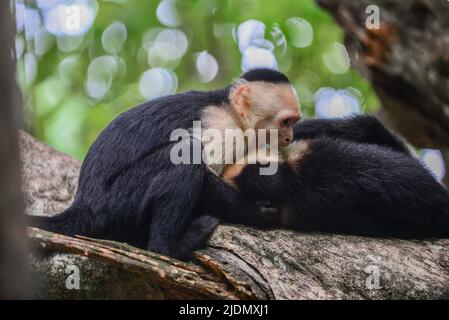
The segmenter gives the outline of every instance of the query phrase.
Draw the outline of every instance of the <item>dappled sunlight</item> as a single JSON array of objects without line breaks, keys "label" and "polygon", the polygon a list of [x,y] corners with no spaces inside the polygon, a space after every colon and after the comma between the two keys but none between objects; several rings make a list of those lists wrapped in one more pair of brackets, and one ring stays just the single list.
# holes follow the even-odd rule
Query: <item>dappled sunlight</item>
[{"label": "dappled sunlight", "polygon": [[[171,0],[155,1],[136,0],[132,1],[59,0],[28,2],[16,0],[16,21],[18,33],[15,39],[19,73],[19,81],[25,95],[25,102],[31,116],[29,129],[37,136],[78,158],[83,158],[88,147],[110,118],[144,101],[187,90],[208,90],[221,87],[229,83],[242,72],[261,66],[285,72],[296,88],[305,116],[338,117],[357,112],[374,110],[380,105],[369,84],[350,68],[350,59],[343,45],[342,32],[332,19],[311,0],[298,2],[289,6],[282,6],[267,0],[230,1],[226,2],[200,0],[195,2]],[[80,128],[63,135],[48,131],[50,127],[64,128],[64,112],[67,103],[76,110],[76,103],[83,103],[79,117],[87,117],[90,121],[73,121]],[[59,87],[64,96],[52,94],[46,88],[55,78],[60,80]],[[328,95],[317,94],[321,88],[330,88]],[[74,150],[68,146],[75,142],[83,147]]]},{"label": "dappled sunlight", "polygon": [[360,103],[359,99],[348,90],[335,90],[331,88],[322,88],[315,94],[316,108],[316,116],[320,118],[338,118],[360,113],[361,112]]},{"label": "dappled sunlight", "polygon": [[101,41],[104,50],[110,54],[118,54],[122,49],[126,41],[127,37],[127,29],[125,25],[121,22],[114,22],[106,28],[102,35]]},{"label": "dappled sunlight", "polygon": [[313,41],[313,28],[311,24],[307,20],[295,17],[293,18],[289,18],[285,23],[290,36],[291,45],[298,48],[303,48],[307,47],[311,45]]},{"label": "dappled sunlight", "polygon": [[322,58],[325,65],[330,71],[337,74],[341,74],[345,73],[349,70],[350,66],[350,59],[347,51],[345,47],[341,43],[334,42],[324,54],[323,52]]},{"label": "dappled sunlight", "polygon": [[206,51],[202,51],[204,52],[199,53],[196,59],[196,66],[200,79],[201,82],[209,82],[213,80],[216,76],[219,70],[219,66],[217,61],[214,56],[213,56],[209,53]]},{"label": "dappled sunlight", "polygon": [[74,0],[70,1],[51,1],[52,5],[44,4],[46,1],[40,1],[41,5],[39,6],[42,12],[46,29],[51,33],[57,36],[78,36],[87,32],[93,25],[98,9],[98,2],[91,0]]},{"label": "dappled sunlight", "polygon": [[164,0],[159,3],[159,4],[156,11],[156,15],[160,23],[168,27],[177,27],[181,24],[180,19],[176,5],[176,2],[173,0]]},{"label": "dappled sunlight", "polygon": [[446,171],[444,160],[440,151],[439,150],[429,149],[423,149],[420,154],[420,158],[422,162],[432,173],[436,178],[440,181],[445,177]]},{"label": "dappled sunlight", "polygon": [[167,95],[175,93],[177,89],[178,85],[178,80],[176,74],[172,71],[168,69],[160,68],[154,68],[145,72],[140,79],[139,86],[141,95],[146,99],[150,100]]}]

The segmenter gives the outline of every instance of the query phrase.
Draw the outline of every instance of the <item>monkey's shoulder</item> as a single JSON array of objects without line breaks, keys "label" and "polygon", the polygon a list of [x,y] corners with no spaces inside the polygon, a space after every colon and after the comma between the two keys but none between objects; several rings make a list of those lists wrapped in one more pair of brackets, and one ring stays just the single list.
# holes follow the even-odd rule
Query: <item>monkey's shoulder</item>
[{"label": "monkey's shoulder", "polygon": [[224,101],[227,101],[227,95],[225,90],[218,90],[214,91],[189,91],[161,97],[141,104],[130,109],[124,112],[115,119],[112,123],[116,123],[138,121],[142,122],[147,121],[158,122],[162,120],[174,122],[187,118],[191,118],[198,117],[201,110],[203,108],[210,105],[222,105]]},{"label": "monkey's shoulder", "polygon": [[103,146],[112,143],[116,145],[134,143],[139,147],[147,146],[151,148],[163,141],[167,140],[173,130],[181,128],[186,129],[192,126],[193,121],[200,120],[202,115],[201,111],[206,107],[212,105],[221,106],[227,97],[225,90],[218,90],[214,91],[190,91],[162,97],[143,103],[124,112],[119,115],[102,131],[93,146]]}]

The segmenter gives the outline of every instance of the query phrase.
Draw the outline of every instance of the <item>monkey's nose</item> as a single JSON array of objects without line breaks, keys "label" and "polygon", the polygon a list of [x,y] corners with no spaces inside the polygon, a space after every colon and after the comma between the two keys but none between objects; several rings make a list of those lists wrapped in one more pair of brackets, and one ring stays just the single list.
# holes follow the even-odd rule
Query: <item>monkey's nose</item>
[{"label": "monkey's nose", "polygon": [[291,141],[291,138],[286,138],[288,137],[284,138],[281,140],[279,142],[282,147],[285,147],[289,145]]}]

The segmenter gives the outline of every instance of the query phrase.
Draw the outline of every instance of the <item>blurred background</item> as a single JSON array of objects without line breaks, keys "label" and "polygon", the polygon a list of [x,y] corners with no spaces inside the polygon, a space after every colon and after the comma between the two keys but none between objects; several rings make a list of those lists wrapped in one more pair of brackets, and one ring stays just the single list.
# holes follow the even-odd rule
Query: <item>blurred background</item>
[{"label": "blurred background", "polygon": [[[15,0],[15,12],[17,33],[15,40],[19,83],[24,97],[25,114],[25,129],[37,138],[78,159],[83,159],[89,147],[104,127],[120,113],[141,103],[161,96],[189,90],[210,90],[225,86],[241,73],[254,67],[269,67],[286,73],[297,90],[305,117],[340,117],[363,112],[376,112],[381,104],[370,83],[351,67],[351,60],[343,40],[344,32],[331,16],[312,0],[285,0],[281,1],[263,0],[191,0],[187,1],[165,0]],[[417,150],[419,156],[440,180],[445,176],[445,166],[440,151],[432,149]]]}]

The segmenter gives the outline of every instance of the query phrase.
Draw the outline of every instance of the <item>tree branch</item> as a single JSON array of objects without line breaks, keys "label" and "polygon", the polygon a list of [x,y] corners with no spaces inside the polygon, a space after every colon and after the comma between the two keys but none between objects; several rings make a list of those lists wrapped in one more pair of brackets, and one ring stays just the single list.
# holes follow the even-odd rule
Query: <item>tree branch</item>
[{"label": "tree branch", "polygon": [[[205,249],[197,252],[191,262],[187,263],[112,241],[80,237],[72,238],[29,227],[28,234],[34,247],[51,251],[52,255],[32,255],[31,265],[36,277],[36,295],[41,298],[66,299],[176,299],[180,298],[199,299],[209,298],[214,299],[406,299],[411,298],[440,299],[449,298],[449,240],[415,241],[370,238],[324,234],[302,233],[284,230],[259,230],[247,227],[222,225],[217,228]],[[50,215],[56,213],[53,209],[70,204],[76,185],[78,162],[36,141],[23,132],[21,138],[24,191],[28,212]],[[79,267],[80,289],[67,289],[68,266]]]}]

